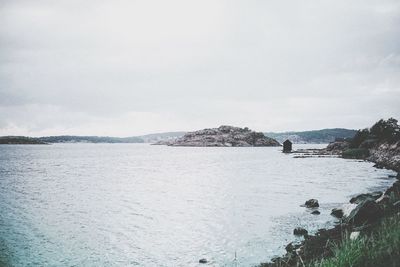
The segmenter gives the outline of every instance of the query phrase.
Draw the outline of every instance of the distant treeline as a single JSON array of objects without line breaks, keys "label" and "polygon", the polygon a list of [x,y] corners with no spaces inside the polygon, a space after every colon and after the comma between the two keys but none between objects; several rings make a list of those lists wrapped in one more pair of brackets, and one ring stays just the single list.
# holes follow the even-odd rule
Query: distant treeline
[{"label": "distant treeline", "polygon": [[[168,132],[164,133],[157,133],[140,136],[126,137],[115,137],[93,136],[72,136],[68,135],[58,136],[38,137],[8,136],[0,137],[0,144],[33,144],[56,143],[153,143],[161,141],[171,140],[183,136],[186,132]],[[341,129],[325,129],[320,130],[297,132],[291,132],[277,133],[271,132],[263,133],[267,136],[275,139],[281,143],[287,139],[288,139],[295,143],[328,143],[333,141],[338,138],[351,138],[356,134],[357,130]]]},{"label": "distant treeline", "polygon": [[263,133],[267,136],[275,139],[281,143],[287,139],[288,139],[294,143],[329,143],[334,141],[339,138],[349,139],[354,137],[357,132],[356,130],[347,129],[339,128],[335,128],[333,129],[328,129],[316,130],[297,132],[283,132],[279,133],[269,132]]},{"label": "distant treeline", "polygon": [[45,144],[45,142],[41,141],[37,138],[26,137],[22,136],[3,136],[1,137],[0,138],[0,144]]},{"label": "distant treeline", "polygon": [[0,138],[0,144],[36,144],[59,143],[144,143],[143,139],[136,137],[128,137],[124,138],[114,137],[85,136],[60,136],[38,137],[11,136],[4,136]]},{"label": "distant treeline", "polygon": [[141,138],[137,137],[126,137],[122,138],[118,137],[112,137],[90,136],[50,136],[48,137],[42,137],[36,138],[39,140],[46,143],[101,143],[141,143],[145,142]]}]

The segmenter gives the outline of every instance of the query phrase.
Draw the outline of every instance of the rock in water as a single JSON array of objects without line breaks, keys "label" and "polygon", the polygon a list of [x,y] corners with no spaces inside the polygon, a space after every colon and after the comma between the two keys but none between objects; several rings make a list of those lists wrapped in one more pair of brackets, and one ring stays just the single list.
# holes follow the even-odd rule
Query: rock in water
[{"label": "rock in water", "polygon": [[315,210],[310,213],[314,215],[318,215],[321,213],[317,210]]},{"label": "rock in water", "polygon": [[296,235],[300,236],[304,236],[308,235],[308,231],[305,229],[301,227],[296,227],[298,228],[295,228],[293,232],[295,236]]},{"label": "rock in water", "polygon": [[340,219],[343,217],[344,213],[342,209],[334,208],[333,210],[332,208],[331,215],[333,216]]},{"label": "rock in water", "polygon": [[308,208],[312,208],[319,207],[319,204],[317,199],[311,199],[305,202],[305,206]]},{"label": "rock in water", "polygon": [[173,141],[167,145],[174,146],[182,146],[205,147],[249,147],[272,146],[280,146],[279,142],[274,139],[264,136],[264,133],[252,131],[247,128],[242,128],[230,126],[221,126],[218,128],[214,128],[201,130],[193,132],[186,133],[184,136]]},{"label": "rock in water", "polygon": [[369,199],[367,199],[359,204],[350,214],[346,219],[347,222],[352,223],[356,226],[360,226],[364,224],[372,223],[378,220],[383,214],[383,210],[381,206],[374,201]]},{"label": "rock in water", "polygon": [[207,259],[203,258],[199,260],[199,263],[207,263],[208,262]]}]

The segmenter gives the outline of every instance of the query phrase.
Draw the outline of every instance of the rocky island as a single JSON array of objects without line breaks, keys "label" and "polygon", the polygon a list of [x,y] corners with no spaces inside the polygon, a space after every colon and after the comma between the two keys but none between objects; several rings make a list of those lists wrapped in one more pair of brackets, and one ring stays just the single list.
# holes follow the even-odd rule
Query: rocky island
[{"label": "rocky island", "polygon": [[246,127],[244,128],[229,126],[219,126],[221,127],[201,130],[187,133],[182,137],[170,141],[156,144],[165,144],[171,146],[180,146],[203,147],[253,147],[276,146],[280,146],[280,143],[274,139],[267,137],[261,132],[256,132],[251,130]]}]

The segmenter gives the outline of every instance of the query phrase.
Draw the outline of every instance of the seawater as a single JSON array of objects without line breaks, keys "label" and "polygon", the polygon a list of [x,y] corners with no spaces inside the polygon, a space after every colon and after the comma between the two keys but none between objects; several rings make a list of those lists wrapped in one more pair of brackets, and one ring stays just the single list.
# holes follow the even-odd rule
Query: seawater
[{"label": "seawater", "polygon": [[[345,203],[355,194],[383,189],[393,184],[393,178],[387,178],[391,171],[375,169],[372,163],[338,158],[295,158],[289,154],[284,154],[276,147],[242,148],[204,148],[153,146],[145,144],[56,144],[52,145],[0,145],[0,259],[12,266],[202,266],[198,262],[200,258],[207,258],[209,266],[252,266],[284,253],[284,246],[295,239],[292,233],[294,227],[302,226],[313,232],[319,228],[332,226],[336,220],[329,215],[331,209]],[[322,215],[311,215],[309,210],[299,206],[311,198],[318,198]],[[309,148],[317,145],[295,145],[295,148]]]}]

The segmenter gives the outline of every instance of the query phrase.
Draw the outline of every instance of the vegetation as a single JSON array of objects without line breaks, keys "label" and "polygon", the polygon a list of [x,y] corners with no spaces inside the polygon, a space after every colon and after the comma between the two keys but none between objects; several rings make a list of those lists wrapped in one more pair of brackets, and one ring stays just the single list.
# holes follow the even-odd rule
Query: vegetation
[{"label": "vegetation", "polygon": [[0,144],[44,144],[46,143],[42,141],[35,138],[20,136],[2,136],[4,137],[0,137]]},{"label": "vegetation", "polygon": [[389,267],[393,267],[400,266],[400,215],[395,215],[386,219],[369,234],[354,240],[349,239],[345,239],[341,245],[337,246],[334,250],[334,256],[330,258],[310,264],[309,267],[376,267],[380,266]]},{"label": "vegetation", "polygon": [[358,130],[354,137],[350,143],[350,148],[370,148],[377,144],[382,142],[395,143],[400,141],[400,127],[397,120],[393,118],[389,118],[388,120],[381,119],[376,123],[369,129]]},{"label": "vegetation", "polygon": [[143,139],[136,137],[127,137],[123,138],[115,137],[86,136],[57,136],[41,137],[33,138],[35,137],[13,136],[5,136],[0,138],[0,144],[36,144],[59,143],[144,143]]},{"label": "vegetation", "polygon": [[41,141],[49,143],[80,143],[78,142],[87,143],[143,143],[143,139],[136,137],[127,137],[123,138],[115,137],[111,137],[91,136],[51,136],[47,137],[39,137],[38,139]]},{"label": "vegetation", "polygon": [[360,148],[354,148],[350,149],[347,149],[342,152],[342,156],[343,158],[352,159],[363,159],[368,157],[369,155],[369,151],[368,149]]}]

